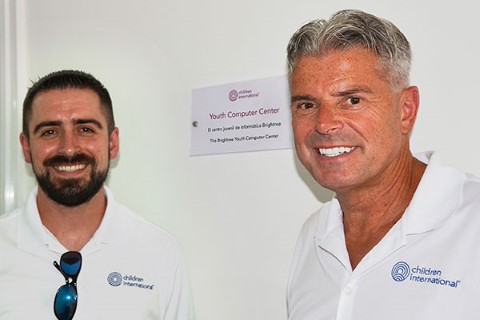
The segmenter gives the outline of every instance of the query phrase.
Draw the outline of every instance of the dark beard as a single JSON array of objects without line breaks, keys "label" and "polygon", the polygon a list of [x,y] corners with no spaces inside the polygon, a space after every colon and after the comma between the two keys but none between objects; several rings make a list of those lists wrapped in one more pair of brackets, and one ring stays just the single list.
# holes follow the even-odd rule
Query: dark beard
[{"label": "dark beard", "polygon": [[44,165],[47,169],[49,166],[85,163],[92,165],[92,169],[89,181],[84,183],[81,179],[58,180],[57,182],[52,181],[50,174],[48,170],[41,176],[34,171],[37,181],[40,187],[47,195],[50,199],[62,205],[69,207],[74,207],[88,202],[102,187],[108,175],[108,168],[104,171],[97,170],[96,161],[92,158],[82,154],[69,158],[62,156],[57,156],[44,161]]}]

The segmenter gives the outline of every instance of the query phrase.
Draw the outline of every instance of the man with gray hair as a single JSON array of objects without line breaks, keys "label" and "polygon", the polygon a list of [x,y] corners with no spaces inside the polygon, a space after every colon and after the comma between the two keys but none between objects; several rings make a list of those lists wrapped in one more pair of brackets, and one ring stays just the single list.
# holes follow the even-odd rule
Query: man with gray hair
[{"label": "man with gray hair", "polygon": [[292,121],[297,155],[301,162],[320,185],[335,192],[334,197],[307,220],[298,239],[289,278],[287,296],[289,320],[350,319],[472,319],[479,314],[480,254],[476,254],[480,236],[480,179],[442,164],[435,153],[411,154],[409,141],[419,106],[419,89],[409,84],[411,53],[409,42],[398,28],[388,21],[358,10],[342,10],[327,20],[316,20],[306,24],[295,33],[288,44],[288,67],[291,96]]}]

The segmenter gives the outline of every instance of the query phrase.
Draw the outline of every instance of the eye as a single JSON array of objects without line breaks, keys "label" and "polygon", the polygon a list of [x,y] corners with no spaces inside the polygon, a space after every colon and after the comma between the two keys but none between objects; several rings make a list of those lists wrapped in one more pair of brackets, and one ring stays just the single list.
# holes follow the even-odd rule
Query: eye
[{"label": "eye", "polygon": [[351,105],[355,105],[360,103],[361,102],[361,98],[357,97],[350,97],[349,96],[348,101]]},{"label": "eye", "polygon": [[79,131],[82,133],[94,133],[94,130],[88,127],[81,127]]},{"label": "eye", "polygon": [[301,102],[294,104],[292,107],[293,112],[297,113],[298,114],[309,114],[315,111],[317,106],[316,105],[315,103],[311,102]]},{"label": "eye", "polygon": [[301,108],[307,110],[315,107],[316,106],[312,103],[308,102],[304,103],[301,106]]},{"label": "eye", "polygon": [[42,137],[49,137],[56,134],[56,131],[52,129],[47,129],[49,130],[44,130],[41,134]]}]

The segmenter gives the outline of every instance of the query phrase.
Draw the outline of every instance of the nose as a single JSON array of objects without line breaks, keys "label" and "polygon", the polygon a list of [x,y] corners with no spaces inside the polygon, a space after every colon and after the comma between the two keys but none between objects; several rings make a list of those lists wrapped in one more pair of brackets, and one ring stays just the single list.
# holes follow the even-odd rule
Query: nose
[{"label": "nose", "polygon": [[79,143],[78,138],[74,133],[68,132],[64,132],[62,135],[59,148],[61,153],[67,156],[72,156],[78,153],[79,149]]},{"label": "nose", "polygon": [[318,133],[327,135],[332,134],[341,129],[343,125],[341,121],[337,110],[332,106],[326,105],[322,105],[324,106],[319,107],[317,111],[316,118],[316,130]]}]

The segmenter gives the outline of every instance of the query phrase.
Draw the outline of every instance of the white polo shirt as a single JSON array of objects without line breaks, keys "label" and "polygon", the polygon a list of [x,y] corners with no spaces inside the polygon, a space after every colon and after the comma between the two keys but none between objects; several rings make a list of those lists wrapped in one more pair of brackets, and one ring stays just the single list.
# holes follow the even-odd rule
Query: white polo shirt
[{"label": "white polo shirt", "polygon": [[440,164],[435,155],[422,153],[418,159],[429,164],[409,206],[402,217],[385,236],[363,259],[353,271],[350,264],[345,242],[341,211],[338,201],[334,198],[308,219],[300,234],[294,256],[289,279],[287,293],[289,320],[305,320],[340,319],[373,320],[480,319],[480,179]]},{"label": "white polo shirt", "polygon": [[[107,208],[102,223],[93,237],[82,250],[82,267],[77,281],[78,287],[78,303],[74,320],[112,319],[138,319],[181,320],[194,319],[189,287],[183,259],[174,238],[164,230],[142,219],[120,204],[116,203],[110,190],[105,188],[108,201]],[[24,206],[7,215],[0,218],[0,320],[54,319],[53,302],[57,289],[65,283],[64,276],[53,266],[53,261],[59,261],[61,254],[67,251],[41,223],[36,205],[37,187],[30,194]]]}]

